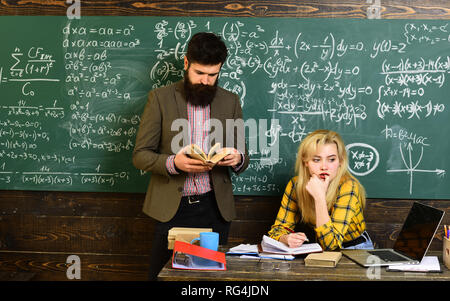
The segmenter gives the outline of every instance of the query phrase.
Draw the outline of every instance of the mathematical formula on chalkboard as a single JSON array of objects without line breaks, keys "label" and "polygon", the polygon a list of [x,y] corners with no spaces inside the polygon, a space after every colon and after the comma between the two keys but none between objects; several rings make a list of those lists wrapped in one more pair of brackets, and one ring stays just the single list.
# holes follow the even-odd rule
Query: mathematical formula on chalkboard
[{"label": "mathematical formula on chalkboard", "polygon": [[211,31],[220,35],[227,44],[229,55],[221,71],[219,85],[239,95],[244,114],[250,158],[249,169],[239,176],[232,175],[234,193],[239,194],[262,195],[280,195],[293,174],[298,145],[308,133],[318,128],[328,128],[338,131],[345,140],[350,161],[349,168],[363,183],[370,197],[446,198],[450,196],[450,187],[446,173],[450,164],[447,158],[449,125],[448,96],[450,89],[447,78],[450,71],[450,27],[446,21],[428,20],[370,20],[259,18],[200,18],[178,17],[84,17],[79,20],[69,20],[63,17],[21,17],[1,16],[0,31],[6,38],[0,53],[0,189],[13,189],[145,192],[150,175],[135,169],[131,162],[131,154],[148,91],[180,80],[184,73],[182,64],[187,43],[195,32]]}]

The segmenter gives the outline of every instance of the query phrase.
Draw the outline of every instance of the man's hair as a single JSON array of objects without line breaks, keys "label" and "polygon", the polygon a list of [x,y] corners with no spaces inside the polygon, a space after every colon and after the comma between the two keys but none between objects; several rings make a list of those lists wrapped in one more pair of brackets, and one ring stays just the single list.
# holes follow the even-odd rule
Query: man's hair
[{"label": "man's hair", "polygon": [[223,65],[227,57],[228,53],[227,49],[225,44],[220,37],[212,33],[201,32],[194,35],[189,42],[187,51],[186,56],[189,63],[196,63],[204,65],[216,65],[220,63]]}]

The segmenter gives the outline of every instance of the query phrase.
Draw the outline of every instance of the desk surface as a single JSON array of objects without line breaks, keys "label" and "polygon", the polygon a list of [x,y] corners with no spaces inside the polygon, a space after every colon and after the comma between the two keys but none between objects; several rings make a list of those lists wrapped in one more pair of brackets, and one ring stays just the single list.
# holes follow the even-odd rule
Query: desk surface
[{"label": "desk surface", "polygon": [[[290,262],[290,269],[286,271],[276,270],[262,270],[259,260],[249,259],[242,259],[237,256],[226,256],[227,264],[227,271],[212,271],[182,270],[172,269],[170,260],[165,266],[158,275],[158,280],[165,281],[190,281],[194,280],[201,281],[267,281],[280,281],[321,280],[344,281],[366,281],[370,280],[393,281],[411,281],[443,280],[450,281],[450,270],[443,265],[442,260],[442,252],[428,252],[427,256],[438,256],[441,267],[442,273],[395,272],[388,272],[385,267],[380,267],[379,279],[371,279],[370,273],[374,274],[374,271],[360,266],[344,256],[339,262],[336,268],[306,267],[303,258],[297,258]],[[279,263],[279,260],[270,260],[275,263]]]}]

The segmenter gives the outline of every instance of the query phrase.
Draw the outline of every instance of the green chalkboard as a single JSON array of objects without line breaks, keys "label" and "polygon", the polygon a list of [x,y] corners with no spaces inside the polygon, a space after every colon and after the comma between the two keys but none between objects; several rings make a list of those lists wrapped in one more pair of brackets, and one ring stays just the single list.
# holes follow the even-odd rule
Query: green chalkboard
[{"label": "green chalkboard", "polygon": [[450,28],[448,21],[426,20],[373,20],[339,19],[150,17],[82,17],[76,20],[53,16],[0,16],[2,43],[0,55],[0,189],[144,192],[150,176],[135,169],[130,161],[136,134],[148,91],[179,80],[183,76],[182,63],[187,41],[197,31],[212,31],[223,37],[231,53],[221,71],[219,85],[240,95],[246,124],[251,161],[248,170],[241,175],[232,177],[235,194],[280,195],[294,171],[293,167],[298,146],[303,137],[317,128],[328,128],[340,132],[348,147],[351,171],[361,180],[371,198],[450,198],[450,187],[447,174],[450,165],[448,134],[450,130],[449,118]]}]

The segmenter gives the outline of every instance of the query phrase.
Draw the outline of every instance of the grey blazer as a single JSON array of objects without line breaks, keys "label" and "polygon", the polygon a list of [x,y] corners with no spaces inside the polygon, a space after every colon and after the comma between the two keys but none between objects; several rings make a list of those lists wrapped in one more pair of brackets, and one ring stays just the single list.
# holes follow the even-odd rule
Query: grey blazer
[{"label": "grey blazer", "polygon": [[[187,105],[184,95],[183,80],[171,85],[153,90],[149,93],[148,100],[142,115],[133,153],[133,164],[139,169],[151,172],[151,176],[142,211],[154,219],[164,222],[171,220],[179,207],[183,186],[187,175],[184,171],[177,175],[170,175],[166,168],[166,159],[174,153],[171,149],[172,140],[180,131],[171,131],[172,121],[181,118],[187,120]],[[215,166],[210,173],[211,179],[219,210],[226,221],[231,221],[236,215],[232,186],[229,167]],[[218,87],[217,93],[211,105],[211,118],[220,120],[223,125],[223,137],[226,138],[226,119],[242,119],[242,109],[237,95]],[[249,162],[248,151],[245,146],[244,164],[237,173],[243,172],[247,167]],[[235,145],[238,134],[244,137],[245,132],[235,133]],[[222,146],[237,147],[232,145],[226,145],[222,142]]]}]

